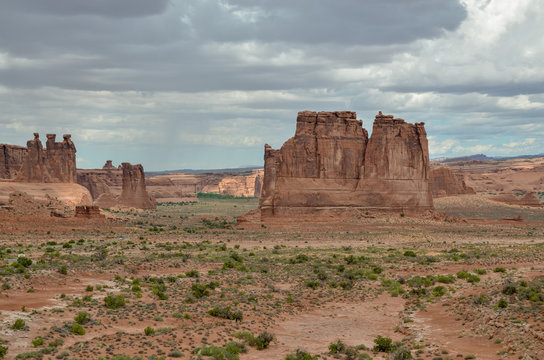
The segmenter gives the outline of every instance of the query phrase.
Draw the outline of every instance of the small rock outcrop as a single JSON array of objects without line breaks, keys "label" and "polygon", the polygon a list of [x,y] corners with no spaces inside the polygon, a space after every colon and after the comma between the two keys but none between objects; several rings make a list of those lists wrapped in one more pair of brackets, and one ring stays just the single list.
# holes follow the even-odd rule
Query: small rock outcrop
[{"label": "small rock outcrop", "polygon": [[47,134],[47,140],[45,150],[43,147],[38,133],[34,133],[34,139],[27,142],[27,151],[24,157],[19,171],[15,179],[20,182],[41,183],[74,183],[77,181],[75,152],[76,154],[76,149],[71,139],[71,135],[65,134],[62,142],[55,142],[56,134]]},{"label": "small rock outcrop", "polygon": [[475,194],[475,192],[472,188],[467,186],[463,178],[463,174],[456,174],[448,168],[441,167],[436,169],[431,170],[430,177],[431,190],[433,197],[451,196],[467,194]]},{"label": "small rock outcrop", "polygon": [[384,115],[380,112],[376,117],[371,138],[362,126],[362,121],[356,119],[356,113],[347,111],[335,112],[318,112],[304,111],[298,113],[296,135],[284,143],[280,150],[275,150],[265,144],[265,159],[264,177],[260,203],[261,217],[280,215],[287,216],[329,209],[348,209],[352,208],[414,212],[433,209],[433,205],[429,182],[430,175],[428,145],[423,123],[410,124],[401,119],[396,119],[391,115]]},{"label": "small rock outcrop", "polygon": [[105,215],[100,212],[100,208],[97,206],[92,205],[88,206],[83,205],[81,206],[76,206],[75,211],[75,216],[76,218],[97,219],[104,219]]},{"label": "small rock outcrop", "polygon": [[147,193],[143,166],[140,164],[133,165],[125,162],[126,163],[122,163],[122,190],[119,202],[120,205],[124,206],[147,209],[156,209],[156,200]]}]

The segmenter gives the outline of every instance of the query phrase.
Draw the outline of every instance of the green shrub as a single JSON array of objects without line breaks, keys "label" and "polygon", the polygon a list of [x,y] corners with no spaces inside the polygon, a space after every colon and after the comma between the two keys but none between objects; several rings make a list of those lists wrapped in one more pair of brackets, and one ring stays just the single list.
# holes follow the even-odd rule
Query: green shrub
[{"label": "green shrub", "polygon": [[64,265],[63,265],[59,267],[58,270],[59,273],[65,275],[67,275],[67,267]]},{"label": "green shrub", "polygon": [[411,352],[407,349],[402,347],[392,351],[392,352],[388,359],[393,360],[404,360],[413,359]]},{"label": "green shrub", "polygon": [[503,273],[505,273],[506,272],[506,268],[502,267],[497,267],[493,269],[493,272],[500,273],[498,272]]},{"label": "green shrub", "polygon": [[78,335],[84,335],[86,332],[84,328],[78,323],[75,323],[72,325],[71,332]]},{"label": "green shrub", "polygon": [[89,285],[86,287],[86,291],[88,292],[92,292],[94,289],[95,288],[91,285]]},{"label": "green shrub", "polygon": [[195,278],[199,278],[199,276],[200,276],[198,271],[193,269],[194,270],[187,271],[185,274],[185,276]]},{"label": "green shrub", "polygon": [[111,309],[117,309],[122,307],[125,306],[125,299],[123,295],[114,295],[110,294],[104,298],[104,300],[106,308]]},{"label": "green shrub", "polygon": [[82,312],[78,312],[74,319],[78,324],[83,325],[89,322],[90,321],[90,317],[88,313],[84,311],[80,311]]},{"label": "green shrub", "polygon": [[508,307],[508,301],[502,298],[498,301],[497,306],[497,307],[503,309]]},{"label": "green shrub", "polygon": [[231,310],[230,306],[226,306],[228,307],[215,307],[215,308],[208,311],[208,314],[211,316],[227,319],[232,320],[241,321],[243,317],[242,312],[237,310]]},{"label": "green shrub", "polygon": [[342,341],[338,340],[334,343],[330,343],[329,347],[328,347],[330,355],[331,354],[335,354],[344,352],[346,348],[346,346]]},{"label": "green shrub", "polygon": [[437,287],[433,288],[432,292],[435,297],[441,297],[446,294],[447,291],[445,287],[443,286],[435,286]]},{"label": "green shrub", "polygon": [[298,348],[294,354],[289,354],[283,359],[286,360],[314,360],[318,359],[318,355],[312,355],[309,353],[303,350],[299,349]]},{"label": "green shrub", "polygon": [[156,333],[155,329],[149,326],[148,326],[144,329],[144,333],[146,336],[150,336],[155,334]]},{"label": "green shrub", "polygon": [[36,339],[32,340],[33,347],[38,347],[42,345],[43,345],[44,342],[42,337],[37,337]]},{"label": "green shrub", "polygon": [[383,337],[379,335],[374,339],[375,346],[374,347],[374,351],[381,352],[390,352],[394,349],[392,341],[392,339],[390,338]]},{"label": "green shrub", "polygon": [[417,256],[415,252],[411,250],[406,250],[408,251],[405,251],[403,255],[406,257],[415,257]]},{"label": "green shrub", "polygon": [[26,324],[24,320],[19,318],[20,319],[17,319],[11,327],[14,330],[21,330],[25,328],[26,326]]},{"label": "green shrub", "polygon": [[511,284],[507,284],[503,287],[502,292],[503,294],[508,295],[512,295],[516,293],[517,291],[517,289],[515,285]]},{"label": "green shrub", "polygon": [[4,346],[0,344],[0,358],[4,358],[6,355],[8,351],[8,347]]},{"label": "green shrub", "polygon": [[268,347],[270,343],[274,340],[274,334],[264,331],[256,337],[250,332],[244,332],[234,333],[233,336],[240,339],[246,341],[249,345],[257,348],[257,350],[262,350]]},{"label": "green shrub", "polygon": [[32,260],[28,258],[24,257],[18,257],[17,259],[17,263],[21,265],[26,268],[28,268],[31,264],[32,266]]}]

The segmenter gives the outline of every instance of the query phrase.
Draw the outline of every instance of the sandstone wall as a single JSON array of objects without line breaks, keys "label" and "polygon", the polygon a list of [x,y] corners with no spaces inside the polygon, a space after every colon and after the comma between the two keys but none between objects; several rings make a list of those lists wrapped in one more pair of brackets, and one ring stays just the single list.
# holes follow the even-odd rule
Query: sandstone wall
[{"label": "sandstone wall", "polygon": [[27,142],[27,151],[23,158],[15,180],[22,182],[39,183],[73,183],[77,182],[76,166],[76,159],[75,157],[76,149],[71,139],[71,135],[67,134],[63,136],[63,142],[55,142],[56,135],[52,134],[47,134],[47,140],[45,150],[43,147],[38,133],[34,133],[34,139]]},{"label": "sandstone wall", "polygon": [[0,179],[12,179],[16,177],[22,166],[23,160],[27,153],[27,148],[19,146],[3,144],[0,144]]},{"label": "sandstone wall", "polygon": [[91,193],[93,200],[97,199],[103,194],[111,194],[116,196],[120,196],[122,189],[122,185],[123,173],[121,169],[113,166],[111,160],[108,160],[102,169],[77,169],[77,183],[87,188]]},{"label": "sandstone wall", "polygon": [[410,212],[432,209],[433,205],[429,182],[429,153],[424,124],[410,124],[401,119],[395,119],[390,115],[377,114],[371,139],[354,112],[316,112],[304,111],[298,113],[296,135],[285,143],[279,151],[265,144],[265,169],[260,204],[261,216],[288,215],[325,209],[344,208],[356,208],[405,211]]},{"label": "sandstone wall", "polygon": [[448,196],[467,194],[475,194],[475,191],[471,188],[467,186],[463,178],[463,174],[456,174],[448,168],[441,167],[436,169],[431,170],[430,177],[431,190],[433,197]]},{"label": "sandstone wall", "polygon": [[152,209],[156,208],[156,203],[154,198],[153,198],[147,193],[143,166],[140,164],[133,165],[129,163],[122,163],[122,190],[119,202],[120,205],[124,206],[147,209]]},{"label": "sandstone wall", "polygon": [[261,192],[264,170],[262,169],[252,170],[250,175],[231,176],[223,178],[219,183],[218,186],[219,193],[225,195],[230,195],[242,197],[259,197]]}]

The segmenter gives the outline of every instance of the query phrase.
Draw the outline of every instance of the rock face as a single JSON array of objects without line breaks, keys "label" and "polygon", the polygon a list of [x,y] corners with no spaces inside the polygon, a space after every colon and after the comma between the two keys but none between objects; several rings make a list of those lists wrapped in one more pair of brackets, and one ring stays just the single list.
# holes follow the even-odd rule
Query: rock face
[{"label": "rock face", "polygon": [[384,115],[380,112],[376,117],[371,139],[362,127],[362,121],[357,120],[354,112],[317,112],[304,111],[298,113],[296,135],[285,143],[279,151],[265,145],[265,163],[263,184],[260,203],[261,216],[290,215],[313,212],[326,209],[347,208],[390,210],[412,212],[433,209],[432,198],[429,183],[430,170],[427,138],[423,123],[410,124],[401,119],[396,119],[391,115]]},{"label": "rock face", "polygon": [[97,199],[103,194],[110,194],[121,195],[123,173],[121,169],[113,166],[111,160],[107,160],[102,169],[77,169],[77,180],[78,184],[85,186],[91,193],[93,200]]},{"label": "rock face", "polygon": [[156,209],[156,203],[154,198],[153,198],[147,193],[146,188],[145,177],[143,167],[141,164],[133,165],[129,163],[122,163],[122,190],[119,202],[120,205],[138,208],[149,209]]},{"label": "rock face", "polygon": [[20,171],[23,161],[27,153],[27,148],[13,145],[0,144],[0,179],[14,179]]},{"label": "rock face", "polygon": [[264,172],[263,168],[251,171],[253,172],[249,175],[245,175],[225,177],[218,183],[219,193],[223,195],[230,195],[242,197],[256,197],[260,196]]},{"label": "rock face", "polygon": [[475,191],[471,187],[467,187],[462,174],[454,174],[450,169],[443,167],[431,170],[430,177],[431,190],[433,197],[450,196],[468,194],[475,194]]},{"label": "rock face", "polygon": [[75,211],[75,217],[78,218],[97,219],[101,219],[105,218],[105,215],[101,214],[100,209],[98,206],[91,206],[82,205],[80,206],[76,206]]},{"label": "rock face", "polygon": [[21,164],[20,170],[16,176],[15,180],[23,182],[40,183],[74,183],[77,181],[75,152],[76,154],[76,149],[71,139],[71,135],[65,134],[62,142],[55,142],[56,134],[47,134],[46,148],[44,149],[40,140],[38,133],[34,133],[34,139],[27,142],[27,151]]},{"label": "rock face", "polygon": [[78,170],[78,183],[86,187],[92,195],[94,201],[93,204],[102,208],[110,208],[118,206],[148,209],[152,209],[156,208],[156,203],[154,198],[147,193],[144,171],[142,165],[132,165],[129,163],[124,163],[118,168],[112,165],[112,161],[108,159],[102,169]]}]

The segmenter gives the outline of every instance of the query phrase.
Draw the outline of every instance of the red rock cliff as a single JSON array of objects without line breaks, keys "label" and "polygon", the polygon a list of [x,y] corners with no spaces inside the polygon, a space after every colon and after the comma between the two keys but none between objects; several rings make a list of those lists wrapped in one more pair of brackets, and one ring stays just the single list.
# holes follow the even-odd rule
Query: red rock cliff
[{"label": "red rock cliff", "polygon": [[122,170],[123,174],[122,183],[122,190],[119,202],[120,205],[138,208],[151,209],[156,209],[156,204],[155,199],[153,198],[147,193],[143,166],[139,164],[135,165],[128,163],[122,163]]},{"label": "red rock cliff", "polygon": [[17,175],[16,180],[23,182],[46,183],[73,183],[77,182],[76,166],[76,159],[75,157],[76,149],[69,134],[63,135],[63,142],[55,142],[55,134],[47,134],[46,148],[44,149],[40,140],[38,133],[34,133],[34,139],[27,142],[27,152],[23,159],[20,170]]},{"label": "red rock cliff", "polygon": [[285,143],[279,151],[265,144],[265,170],[260,205],[262,216],[286,215],[331,208],[357,208],[408,211],[419,211],[433,208],[432,198],[429,186],[429,153],[424,124],[410,124],[401,119],[395,119],[390,115],[377,114],[371,139],[353,112],[316,112],[305,111],[298,113],[296,135]]},{"label": "red rock cliff", "polygon": [[19,146],[3,144],[0,144],[0,179],[12,179],[16,177],[21,168],[23,160],[27,153],[27,148]]},{"label": "red rock cliff", "polygon": [[430,177],[430,183],[433,197],[447,196],[467,194],[475,194],[475,191],[471,187],[467,187],[466,183],[462,178],[462,174],[455,175],[450,169],[443,167],[431,170]]}]

